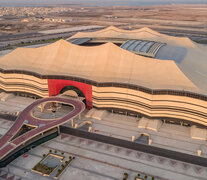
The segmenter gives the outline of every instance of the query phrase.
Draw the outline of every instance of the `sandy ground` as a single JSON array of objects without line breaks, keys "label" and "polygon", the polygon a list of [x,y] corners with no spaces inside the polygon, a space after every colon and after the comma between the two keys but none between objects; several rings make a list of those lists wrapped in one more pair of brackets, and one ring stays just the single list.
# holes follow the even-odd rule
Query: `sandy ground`
[{"label": "sandy ground", "polygon": [[[90,26],[107,26],[114,25],[126,29],[134,29],[146,26],[164,33],[182,36],[187,36],[196,39],[207,39],[207,20],[206,16],[207,12],[207,5],[162,5],[164,6],[134,7],[90,7],[68,6],[64,7],[64,11],[61,11],[61,6],[58,10],[51,8],[51,13],[44,13],[47,9],[41,8],[37,15],[38,9],[30,8],[27,9],[23,8],[19,8],[16,14],[10,15],[2,13],[0,20],[0,37],[1,41],[7,41],[13,35],[11,39],[22,39],[30,37],[35,38],[38,34],[39,31],[51,30],[57,29]],[[0,8],[0,12],[7,11]],[[27,14],[29,10],[30,14]]]}]

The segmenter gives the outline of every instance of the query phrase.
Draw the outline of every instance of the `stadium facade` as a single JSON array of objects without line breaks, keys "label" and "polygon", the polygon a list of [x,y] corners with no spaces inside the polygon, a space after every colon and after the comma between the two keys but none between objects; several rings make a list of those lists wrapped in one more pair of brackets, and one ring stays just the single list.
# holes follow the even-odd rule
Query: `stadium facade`
[{"label": "stadium facade", "polygon": [[54,43],[44,46],[36,48],[18,48],[0,59],[0,90],[17,94],[27,94],[31,96],[45,97],[58,95],[67,91],[74,91],[80,96],[85,97],[86,106],[89,108],[96,107],[124,113],[131,115],[144,115],[151,118],[160,118],[167,121],[174,121],[207,126],[207,47],[193,42],[189,38],[167,36],[154,31],[148,28],[144,28],[130,31],[116,28],[112,26],[95,32],[79,33],[66,40],[60,40]]}]

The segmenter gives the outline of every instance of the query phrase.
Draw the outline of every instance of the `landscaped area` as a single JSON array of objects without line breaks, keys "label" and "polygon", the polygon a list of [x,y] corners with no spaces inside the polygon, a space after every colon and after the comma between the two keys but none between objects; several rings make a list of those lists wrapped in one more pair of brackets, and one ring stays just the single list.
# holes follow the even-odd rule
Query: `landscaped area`
[{"label": "landscaped area", "polygon": [[45,175],[48,175],[48,177],[57,166],[53,167],[50,167],[46,165],[44,165],[40,163],[38,163],[33,169],[33,170],[41,173]]},{"label": "landscaped area", "polygon": [[43,154],[43,156],[42,160],[35,165],[32,169],[32,171],[40,174],[44,176],[48,176],[56,178],[58,178],[69,165],[75,157],[70,156],[68,157],[64,156],[64,152],[57,152],[55,149],[54,151],[50,150],[49,150],[48,154]]},{"label": "landscaped area", "polygon": [[[145,174],[140,174],[138,173],[134,178],[134,180],[155,180],[155,177],[149,176],[148,176]],[[126,171],[123,175],[123,179],[121,180],[128,180],[129,175]]]},{"label": "landscaped area", "polygon": [[76,158],[74,157],[69,156],[69,160],[64,162],[66,163],[61,165],[61,169],[58,169],[58,171],[56,175],[55,176],[56,179],[59,177],[68,166],[72,161],[72,160]]}]

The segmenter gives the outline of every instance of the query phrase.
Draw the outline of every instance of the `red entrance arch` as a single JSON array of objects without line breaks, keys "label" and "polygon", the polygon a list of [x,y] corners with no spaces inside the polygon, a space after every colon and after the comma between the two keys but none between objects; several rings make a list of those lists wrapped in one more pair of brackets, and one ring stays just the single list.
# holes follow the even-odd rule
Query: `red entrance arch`
[{"label": "red entrance arch", "polygon": [[73,81],[68,80],[54,79],[48,79],[48,84],[49,96],[53,96],[58,95],[63,88],[67,86],[74,86],[81,90],[85,96],[86,100],[86,106],[89,110],[90,109],[92,108],[92,86],[84,83]]}]

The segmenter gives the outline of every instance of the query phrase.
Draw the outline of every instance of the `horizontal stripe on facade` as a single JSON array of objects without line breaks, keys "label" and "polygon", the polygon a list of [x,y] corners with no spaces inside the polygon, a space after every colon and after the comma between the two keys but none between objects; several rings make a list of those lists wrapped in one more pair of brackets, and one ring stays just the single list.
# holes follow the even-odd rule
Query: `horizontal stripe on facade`
[{"label": "horizontal stripe on facade", "polygon": [[93,104],[94,107],[106,109],[110,108],[112,109],[116,109],[118,108],[124,111],[124,110],[128,110],[133,112],[136,113],[140,113],[145,115],[149,117],[156,117],[171,118],[175,118],[181,120],[186,120],[190,122],[193,122],[201,124],[205,124],[205,126],[207,125],[207,121],[202,120],[200,119],[194,118],[187,116],[184,114],[181,115],[177,114],[178,115],[174,114],[170,114],[165,112],[166,113],[153,113],[153,115],[149,114],[151,113],[146,113],[146,111],[141,110],[138,108],[125,105],[115,104],[112,102],[109,104],[110,103],[104,104],[102,103],[101,105],[95,102]]},{"label": "horizontal stripe on facade", "polygon": [[47,92],[48,92],[48,87],[46,88],[41,88],[41,84],[40,86],[36,86],[32,84],[20,83],[17,82],[13,83],[5,83],[1,81],[0,80],[0,85],[7,87],[5,89],[9,88],[9,86],[15,86],[13,87],[18,86],[25,87],[33,89],[37,89],[38,91]]},{"label": "horizontal stripe on facade", "polygon": [[[207,118],[207,114],[199,111],[192,111],[186,108],[182,107],[172,106],[164,105],[158,106],[160,105],[152,105],[152,106],[145,103],[132,100],[131,99],[119,98],[110,97],[106,98],[101,98],[94,96],[93,95],[93,99],[99,101],[109,101],[114,100],[118,102],[118,101],[122,102],[126,102],[127,104],[129,103],[131,104],[135,104],[143,107],[153,111],[153,109],[160,109],[158,108],[163,107],[169,109],[176,109],[182,111],[184,108],[184,112],[189,112],[187,111],[192,112],[192,114],[199,114],[204,117]],[[167,99],[166,101],[168,101]]]},{"label": "horizontal stripe on facade", "polygon": [[[34,79],[29,79],[24,77],[24,78],[10,77],[0,76],[0,78],[4,79],[5,81],[10,80],[17,81],[15,80],[19,80],[23,81],[21,80],[26,81],[30,81],[40,84],[45,85],[49,84],[47,82],[47,80],[39,79],[39,78],[37,79],[41,81],[32,80]],[[34,77],[33,75],[32,77]],[[35,78],[37,78],[36,76]]]},{"label": "horizontal stripe on facade", "polygon": [[[182,110],[181,108],[173,107],[164,106],[160,107],[152,107],[143,103],[142,103],[131,101],[124,99],[118,99],[114,98],[108,99],[98,99],[94,97],[93,105],[94,104],[98,104],[98,102],[100,103],[115,102],[120,103],[118,104],[123,104],[123,108],[124,106],[125,108],[126,104],[130,104],[135,107],[136,107],[135,110],[137,107],[141,107],[149,111],[150,112],[144,111],[148,114],[152,114],[154,110],[154,112],[159,111],[165,111],[178,112],[183,114],[187,114],[200,117],[201,118],[207,119],[207,115],[205,115],[197,111],[198,112],[194,111],[194,112],[190,110]],[[151,111],[152,113],[150,113]]]},{"label": "horizontal stripe on facade", "polygon": [[97,91],[93,90],[92,93],[93,91],[93,96],[95,96],[94,93],[97,94],[103,94],[101,93],[106,94],[113,94],[111,93],[118,94],[127,96],[131,96],[140,98],[148,101],[155,102],[160,102],[165,101],[178,103],[187,104],[200,107],[203,108],[207,108],[207,107],[205,107],[199,104],[195,104],[188,102],[187,102],[172,100],[167,99],[169,100],[156,100],[147,98],[143,96],[139,96],[134,94],[121,92],[115,91],[112,92],[111,90],[111,92],[107,91],[108,92],[104,91],[106,92],[101,91]]},{"label": "horizontal stripe on facade", "polygon": [[152,89],[145,87],[137,85],[124,83],[106,82],[98,82],[91,80],[83,78],[73,76],[55,75],[41,75],[41,74],[29,71],[21,70],[14,70],[16,69],[10,70],[5,70],[0,68],[0,72],[4,74],[23,74],[32,76],[36,77],[40,79],[58,79],[75,81],[80,82],[98,87],[118,87],[136,90],[150,94],[168,95],[183,96],[189,97],[202,100],[207,101],[207,96],[202,94],[191,92],[190,91],[163,89]]}]

